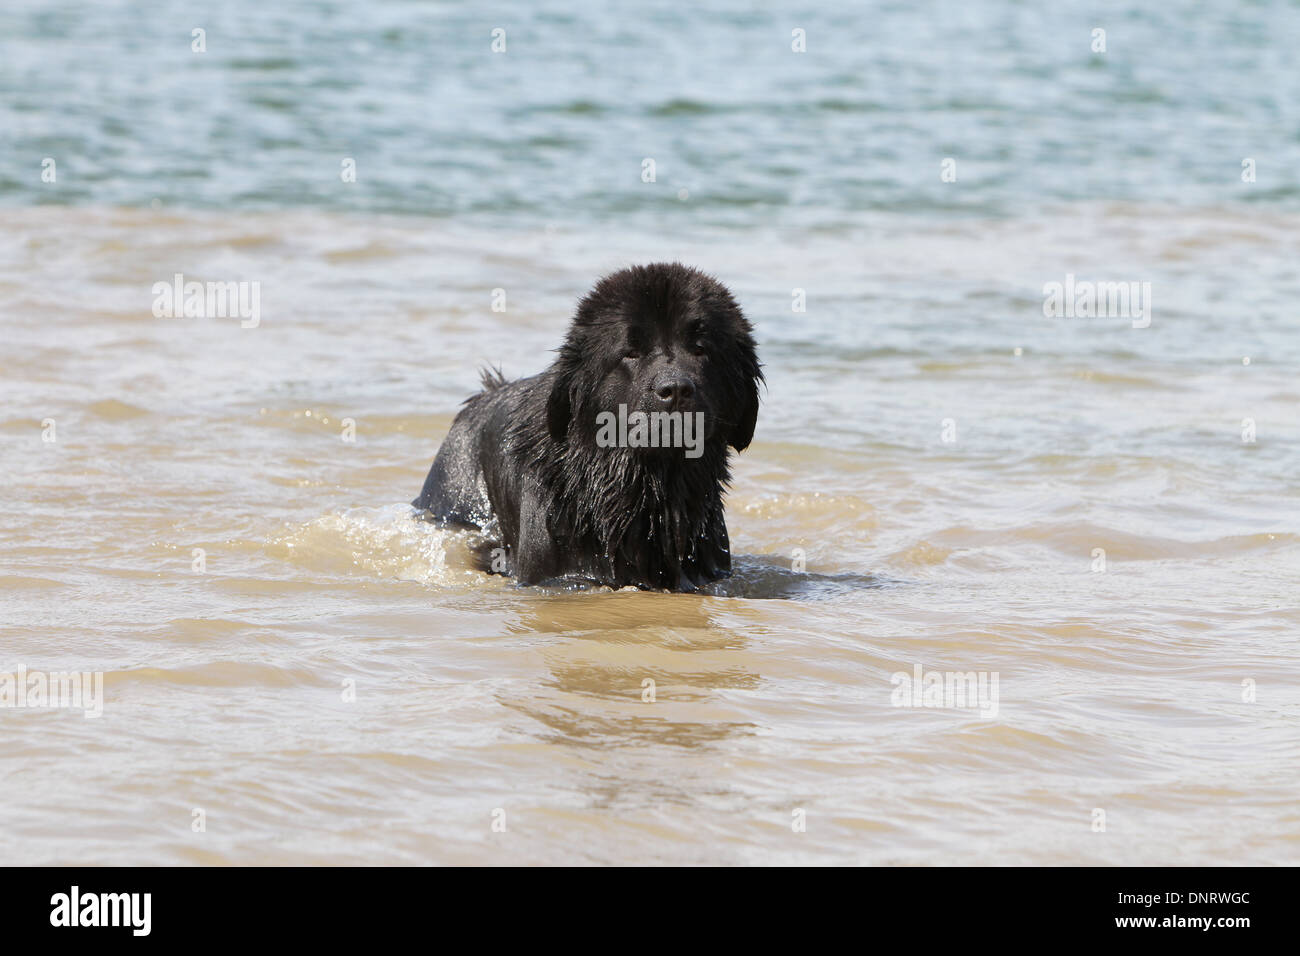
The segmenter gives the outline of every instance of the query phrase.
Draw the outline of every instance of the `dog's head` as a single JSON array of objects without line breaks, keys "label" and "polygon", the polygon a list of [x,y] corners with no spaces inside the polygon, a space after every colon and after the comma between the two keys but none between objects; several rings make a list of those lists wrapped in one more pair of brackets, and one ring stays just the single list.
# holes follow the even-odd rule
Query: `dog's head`
[{"label": "dog's head", "polygon": [[613,417],[670,413],[702,423],[705,440],[717,440],[743,451],[752,439],[759,405],[758,384],[763,378],[750,325],[727,289],[718,281],[694,269],[675,263],[632,267],[603,278],[582,301],[554,366],[555,376],[547,407],[548,428],[557,440],[573,433],[595,441]]}]

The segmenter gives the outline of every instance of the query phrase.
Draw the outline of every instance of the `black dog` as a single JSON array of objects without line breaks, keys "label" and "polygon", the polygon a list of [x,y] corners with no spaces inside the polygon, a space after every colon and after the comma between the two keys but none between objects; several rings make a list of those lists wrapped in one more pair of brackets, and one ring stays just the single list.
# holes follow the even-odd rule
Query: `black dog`
[{"label": "black dog", "polygon": [[608,585],[686,591],[730,574],[730,553],[721,494],[729,478],[729,445],[742,452],[752,440],[758,408],[758,384],[763,378],[750,325],[726,288],[714,279],[679,263],[629,268],[604,278],[581,302],[556,362],[542,374],[509,383],[485,373],[483,391],[467,400],[439,450],[415,506],[437,522],[483,530],[500,548],[493,566],[527,585],[561,577],[576,577]]}]

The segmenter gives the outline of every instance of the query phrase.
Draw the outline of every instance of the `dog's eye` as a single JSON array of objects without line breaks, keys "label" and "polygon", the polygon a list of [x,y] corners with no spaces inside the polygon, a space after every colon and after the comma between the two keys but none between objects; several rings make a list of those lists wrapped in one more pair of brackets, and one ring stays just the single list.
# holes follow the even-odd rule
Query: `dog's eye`
[{"label": "dog's eye", "polygon": [[638,349],[630,348],[625,351],[623,358],[626,360],[635,360],[641,358],[641,353]]},{"label": "dog's eye", "polygon": [[706,351],[706,343],[702,338],[694,342],[691,347],[693,352],[698,355],[703,355]]}]

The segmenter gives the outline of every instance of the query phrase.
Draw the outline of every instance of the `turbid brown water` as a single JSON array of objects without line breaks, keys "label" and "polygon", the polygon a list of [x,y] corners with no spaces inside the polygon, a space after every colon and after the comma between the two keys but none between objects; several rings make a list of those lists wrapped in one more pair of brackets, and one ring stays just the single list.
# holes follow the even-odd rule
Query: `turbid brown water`
[{"label": "turbid brown water", "polygon": [[[880,214],[850,234],[680,240],[602,230],[493,231],[410,217],[31,208],[0,213],[0,420],[6,493],[0,504],[0,670],[103,672],[103,713],[0,707],[0,851],[5,862],[180,863],[546,862],[1295,863],[1300,842],[1300,709],[1296,585],[1300,565],[1295,216],[1212,207],[1067,203],[1031,219],[924,222]],[[468,569],[463,538],[414,521],[408,505],[480,364],[528,375],[547,364],[576,299],[598,275],[629,263],[676,257],[716,273],[755,321],[769,384],[754,446],[737,460],[728,513],[738,575],[711,595],[524,589]],[[1043,316],[1042,285],[1076,274],[1153,281],[1153,322]],[[173,277],[260,281],[260,320],[154,317],[151,286]],[[905,707],[893,676],[982,674],[986,706]],[[807,312],[792,311],[793,289],[806,290]]]}]

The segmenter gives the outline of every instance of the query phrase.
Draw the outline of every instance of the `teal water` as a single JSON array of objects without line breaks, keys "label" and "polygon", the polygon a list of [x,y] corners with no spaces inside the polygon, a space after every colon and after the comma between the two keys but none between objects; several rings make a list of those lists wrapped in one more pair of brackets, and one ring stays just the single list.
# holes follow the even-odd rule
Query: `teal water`
[{"label": "teal water", "polygon": [[[705,225],[853,231],[869,210],[940,216],[1017,216],[1056,202],[1104,200],[1295,209],[1300,203],[1300,69],[1300,9],[1293,3],[884,3],[786,11],[727,0],[626,5],[287,2],[153,5],[113,1],[91,4],[16,0],[0,12],[0,202],[193,206],[233,209],[300,207],[469,218],[515,227],[620,223],[629,229],[682,231]],[[40,162],[47,155],[60,163],[57,188],[40,182]],[[940,161],[957,159],[957,184],[940,182]],[[1257,182],[1241,183],[1241,161],[1257,159]],[[207,53],[191,52],[191,30],[206,29]],[[357,182],[340,182],[340,162],[356,159]],[[1092,53],[1092,29],[1106,29],[1106,53]],[[655,159],[657,182],[641,182],[642,160]],[[791,52],[794,29],[806,31],[806,53]],[[495,28],[505,29],[505,53],[491,52]]]}]

